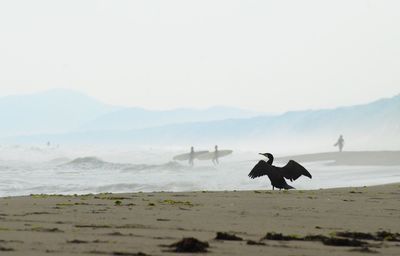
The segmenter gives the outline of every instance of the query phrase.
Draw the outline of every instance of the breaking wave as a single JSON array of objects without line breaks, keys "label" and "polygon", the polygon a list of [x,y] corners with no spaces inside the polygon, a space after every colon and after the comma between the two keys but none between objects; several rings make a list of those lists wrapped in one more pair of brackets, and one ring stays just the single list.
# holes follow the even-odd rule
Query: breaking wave
[{"label": "breaking wave", "polygon": [[[260,160],[247,155],[224,158],[218,166],[214,166],[210,161],[196,161],[194,167],[188,166],[187,162],[181,162],[169,161],[174,154],[156,153],[146,151],[134,154],[127,152],[124,158],[118,153],[117,157],[109,157],[112,161],[106,161],[100,157],[94,156],[88,156],[67,158],[63,155],[51,155],[41,161],[26,162],[11,160],[0,160],[0,196],[10,196],[36,194],[82,194],[108,192],[128,192],[177,191],[226,190],[254,190],[271,188],[269,180],[265,177],[253,180],[247,177],[248,172]],[[299,179],[292,185],[298,189],[315,189],[324,188],[375,185],[396,182],[400,182],[399,166],[337,166],[325,161],[304,163],[304,166],[313,174],[313,179]]]},{"label": "breaking wave", "polygon": [[77,158],[69,162],[64,164],[58,165],[59,168],[63,169],[86,170],[104,169],[105,170],[119,170],[123,171],[148,170],[154,169],[155,170],[180,170],[184,167],[177,162],[173,161],[163,164],[159,165],[137,164],[128,164],[107,162],[100,159],[96,157],[80,157],[82,158]]}]

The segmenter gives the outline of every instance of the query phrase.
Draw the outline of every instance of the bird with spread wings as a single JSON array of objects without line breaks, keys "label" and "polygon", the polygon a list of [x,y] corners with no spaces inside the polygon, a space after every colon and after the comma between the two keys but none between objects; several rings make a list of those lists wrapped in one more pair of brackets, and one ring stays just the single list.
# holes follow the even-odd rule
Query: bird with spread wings
[{"label": "bird with spread wings", "polygon": [[294,189],[294,187],[288,185],[285,179],[292,181],[296,180],[303,175],[311,179],[312,175],[301,165],[294,160],[290,160],[285,166],[281,167],[277,167],[272,164],[274,159],[272,154],[268,153],[259,153],[265,156],[270,159],[266,163],[263,159],[257,163],[251,171],[248,176],[253,179],[259,177],[266,175],[269,177],[272,186],[274,191],[274,187],[281,189]]}]

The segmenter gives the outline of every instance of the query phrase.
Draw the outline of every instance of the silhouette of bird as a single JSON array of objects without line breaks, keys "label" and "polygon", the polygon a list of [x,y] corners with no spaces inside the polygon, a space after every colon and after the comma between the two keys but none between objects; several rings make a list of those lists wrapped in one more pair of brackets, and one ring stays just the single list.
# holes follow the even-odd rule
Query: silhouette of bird
[{"label": "silhouette of bird", "polygon": [[251,171],[248,176],[253,179],[259,177],[266,175],[269,177],[272,186],[274,191],[274,187],[281,189],[294,189],[294,187],[288,185],[285,179],[289,179],[291,181],[298,179],[302,175],[309,177],[311,180],[312,176],[302,165],[291,159],[284,167],[277,167],[272,165],[274,158],[272,154],[268,153],[260,153],[260,155],[263,155],[269,159],[266,163],[264,160],[259,161],[254,167]]}]

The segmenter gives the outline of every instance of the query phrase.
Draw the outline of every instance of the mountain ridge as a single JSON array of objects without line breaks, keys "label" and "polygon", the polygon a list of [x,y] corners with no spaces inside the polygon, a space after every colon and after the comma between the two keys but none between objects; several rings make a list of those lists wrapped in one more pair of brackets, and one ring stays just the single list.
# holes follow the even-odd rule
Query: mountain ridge
[{"label": "mountain ridge", "polygon": [[0,119],[2,123],[0,126],[0,137],[31,135],[47,133],[53,133],[72,132],[96,130],[127,130],[179,123],[205,121],[253,116],[259,114],[253,111],[238,108],[222,106],[216,106],[206,109],[196,109],[184,108],[167,110],[163,111],[159,110],[150,110],[138,107],[128,107],[108,105],[83,93],[72,90],[64,89],[53,89],[41,92],[0,97]]},{"label": "mountain ridge", "polygon": [[347,148],[355,148],[359,147],[366,149],[376,146],[383,148],[399,149],[400,145],[400,119],[400,94],[393,97],[377,100],[367,104],[331,109],[316,110],[294,111],[275,116],[260,116],[242,119],[232,119],[203,122],[195,122],[179,124],[172,124],[161,126],[123,131],[95,131],[79,132],[57,135],[45,135],[34,138],[30,136],[29,141],[38,141],[47,136],[52,140],[61,141],[65,143],[115,143],[150,146],[163,145],[173,146],[194,145],[206,145],[221,144],[236,147],[244,147],[249,144],[264,148],[266,144],[273,148],[286,148],[307,147],[312,148],[321,147],[321,150],[333,149],[332,145],[340,134],[344,134]]},{"label": "mountain ridge", "polygon": [[82,93],[63,89],[55,89],[37,93],[6,96],[0,98],[0,119],[2,123],[0,127],[0,132],[2,136],[7,135],[12,135],[31,134],[47,132],[66,132],[76,128],[81,123],[94,118],[97,116],[116,109],[117,107],[104,104],[93,98]]}]

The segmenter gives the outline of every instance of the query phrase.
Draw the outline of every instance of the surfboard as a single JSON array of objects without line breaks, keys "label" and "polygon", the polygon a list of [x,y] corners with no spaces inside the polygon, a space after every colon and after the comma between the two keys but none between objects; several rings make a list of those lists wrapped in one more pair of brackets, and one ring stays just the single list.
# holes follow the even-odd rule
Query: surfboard
[{"label": "surfboard", "polygon": [[[197,159],[202,160],[212,160],[215,156],[215,152],[207,152],[209,153],[205,153],[198,156]],[[229,155],[233,153],[233,151],[231,150],[218,150],[218,158],[221,158]]]},{"label": "surfboard", "polygon": [[[173,160],[178,161],[186,161],[190,159],[190,153],[187,153],[183,154],[177,155],[173,157]],[[210,152],[208,151],[196,151],[198,152],[194,152],[194,158],[196,158],[201,155],[204,154],[206,154]]]}]

